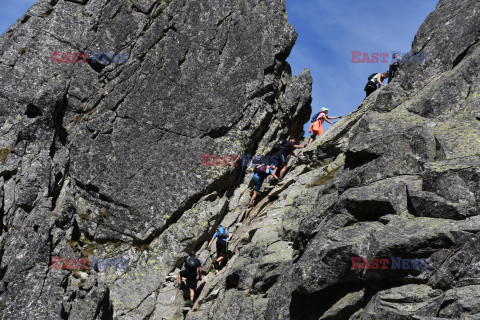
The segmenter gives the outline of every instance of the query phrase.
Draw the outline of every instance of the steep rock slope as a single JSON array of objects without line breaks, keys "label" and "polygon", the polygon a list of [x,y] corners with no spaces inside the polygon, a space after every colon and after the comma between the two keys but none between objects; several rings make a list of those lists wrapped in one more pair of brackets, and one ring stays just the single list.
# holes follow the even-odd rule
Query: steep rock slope
[{"label": "steep rock slope", "polygon": [[[231,2],[211,0],[89,0],[61,1],[40,0],[0,38],[0,219],[0,313],[2,319],[135,319],[172,318],[183,305],[182,298],[168,302],[171,296],[165,285],[167,275],[181,264],[188,250],[195,249],[208,238],[225,215],[235,187],[242,180],[244,172],[240,166],[207,167],[201,165],[201,154],[238,155],[267,149],[279,138],[299,134],[310,113],[311,78],[308,70],[293,78],[286,60],[297,36],[286,20],[285,3],[281,0],[250,0]],[[51,268],[52,258],[121,258],[130,260],[128,269],[57,270]],[[89,59],[87,63],[51,63],[51,51],[68,53],[99,52],[129,53],[128,62],[102,64]],[[163,314],[162,307],[175,314]]]},{"label": "steep rock slope", "polygon": [[[285,60],[296,36],[286,22],[283,1],[243,1],[231,5],[213,1],[40,1],[1,38],[2,126],[0,185],[2,204],[1,312],[3,318],[92,319],[392,319],[480,319],[478,303],[480,286],[479,253],[480,150],[479,71],[480,4],[475,1],[441,1],[416,34],[411,53],[428,53],[427,63],[403,65],[396,80],[364,101],[357,110],[342,119],[303,152],[305,159],[292,159],[287,182],[274,188],[265,184],[264,196],[253,210],[246,210],[251,171],[240,167],[201,167],[201,154],[267,153],[276,139],[289,133],[295,135],[309,116],[311,79],[307,72],[292,78]],[[199,289],[195,308],[183,315],[184,296],[167,274],[178,270],[188,249],[198,249],[207,274]],[[50,51],[128,51],[131,57],[126,65],[53,65],[49,63]],[[128,270],[107,269],[76,272],[49,269],[50,257],[128,257]],[[226,269],[211,273],[211,256],[204,244],[219,223],[229,227],[231,256]],[[428,269],[351,269],[352,257],[427,259]]]},{"label": "steep rock slope", "polygon": [[[245,183],[235,191],[239,196],[239,207],[232,207],[224,222],[236,232],[230,242],[234,255],[227,266],[206,284],[198,303],[198,310],[189,314],[187,318],[196,320],[213,319],[352,319],[480,319],[479,297],[480,283],[480,159],[480,82],[479,73],[480,3],[476,1],[440,1],[421,27],[414,40],[411,53],[415,56],[426,52],[428,62],[404,64],[393,82],[364,101],[357,110],[342,119],[303,152],[307,159],[293,160],[288,182],[273,189],[244,219],[240,213],[248,198]],[[352,257],[388,259],[387,269],[352,269]],[[393,268],[392,258],[407,260],[398,268]],[[230,218],[230,213],[241,220]]]}]

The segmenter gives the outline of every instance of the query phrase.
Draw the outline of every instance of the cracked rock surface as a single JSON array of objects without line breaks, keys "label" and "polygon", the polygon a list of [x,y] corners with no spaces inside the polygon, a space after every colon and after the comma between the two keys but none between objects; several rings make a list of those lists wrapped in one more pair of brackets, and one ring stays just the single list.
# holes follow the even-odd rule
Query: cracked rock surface
[{"label": "cracked rock surface", "polygon": [[[393,82],[369,96],[356,110],[336,123],[289,164],[291,168],[284,183],[273,187],[265,182],[256,206],[248,211],[250,168],[239,166],[202,166],[202,154],[237,156],[244,154],[268,155],[276,139],[302,135],[302,125],[309,120],[312,82],[308,69],[293,77],[286,59],[297,38],[292,26],[287,23],[284,0],[245,0],[232,2],[216,0],[82,0],[70,1],[40,0],[0,38],[0,319],[163,319],[173,320],[260,319],[411,320],[480,319],[479,297],[480,279],[480,77],[480,3],[472,0],[441,1],[419,29],[412,45],[412,54],[427,54],[428,62],[403,64]],[[192,310],[184,310],[186,295],[172,285],[182,263],[191,249],[197,250],[205,272]],[[127,63],[51,63],[51,51],[128,53]],[[225,268],[214,273],[206,244],[220,223],[230,229],[230,260]],[[68,260],[84,258],[128,260],[128,268],[92,264],[89,268],[54,269],[51,265],[54,257]],[[403,258],[402,268],[352,268],[352,256],[369,260]],[[427,261],[427,268],[419,268],[417,261]]]},{"label": "cracked rock surface", "polygon": [[[118,1],[99,0],[65,1],[40,0],[0,38],[0,200],[0,284],[1,318],[83,319],[145,319],[163,316],[170,318],[184,315],[173,309],[183,306],[183,298],[166,286],[166,276],[180,266],[188,251],[197,248],[213,234],[215,228],[227,213],[235,188],[246,174],[240,166],[201,166],[201,154],[237,156],[270,148],[277,139],[299,134],[311,111],[311,78],[308,70],[293,77],[286,59],[297,37],[293,27],[286,22],[285,4],[282,0],[229,2],[208,0]],[[52,256],[68,260],[80,258],[112,258],[128,260],[128,268],[93,268],[75,271],[50,268]],[[52,50],[73,58],[73,52],[129,53],[127,63],[103,63],[90,59],[76,63],[52,63]]]}]

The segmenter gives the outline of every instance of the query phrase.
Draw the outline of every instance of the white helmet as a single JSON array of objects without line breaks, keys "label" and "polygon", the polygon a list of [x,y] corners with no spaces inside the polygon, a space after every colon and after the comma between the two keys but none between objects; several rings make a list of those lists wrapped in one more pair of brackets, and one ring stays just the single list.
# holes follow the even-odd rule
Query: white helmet
[{"label": "white helmet", "polygon": [[327,111],[330,109],[322,107],[321,110],[323,112]]}]

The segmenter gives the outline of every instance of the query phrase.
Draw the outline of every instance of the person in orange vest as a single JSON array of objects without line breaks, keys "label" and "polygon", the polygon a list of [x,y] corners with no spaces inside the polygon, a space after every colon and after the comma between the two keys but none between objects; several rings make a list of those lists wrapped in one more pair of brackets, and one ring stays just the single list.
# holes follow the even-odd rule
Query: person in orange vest
[{"label": "person in orange vest", "polygon": [[325,121],[330,124],[333,124],[329,120],[341,118],[340,116],[332,117],[327,116],[328,112],[328,108],[321,108],[321,111],[318,115],[315,120],[313,120],[309,128],[309,133],[313,132],[310,137],[308,144],[309,145],[315,140],[317,136],[323,134],[323,122]]}]

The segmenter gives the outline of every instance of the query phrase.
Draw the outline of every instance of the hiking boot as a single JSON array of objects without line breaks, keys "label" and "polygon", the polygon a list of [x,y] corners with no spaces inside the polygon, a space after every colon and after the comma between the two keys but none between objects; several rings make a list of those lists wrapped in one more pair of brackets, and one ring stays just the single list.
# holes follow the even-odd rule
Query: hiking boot
[{"label": "hiking boot", "polygon": [[247,205],[248,208],[253,208],[253,204],[252,206],[249,202]]},{"label": "hiking boot", "polygon": [[192,309],[194,304],[193,301],[190,301],[189,305],[190,309],[191,307]]},{"label": "hiking boot", "polygon": [[214,267],[217,271],[219,268],[219,266],[217,261],[215,260],[214,259],[213,264]]}]

